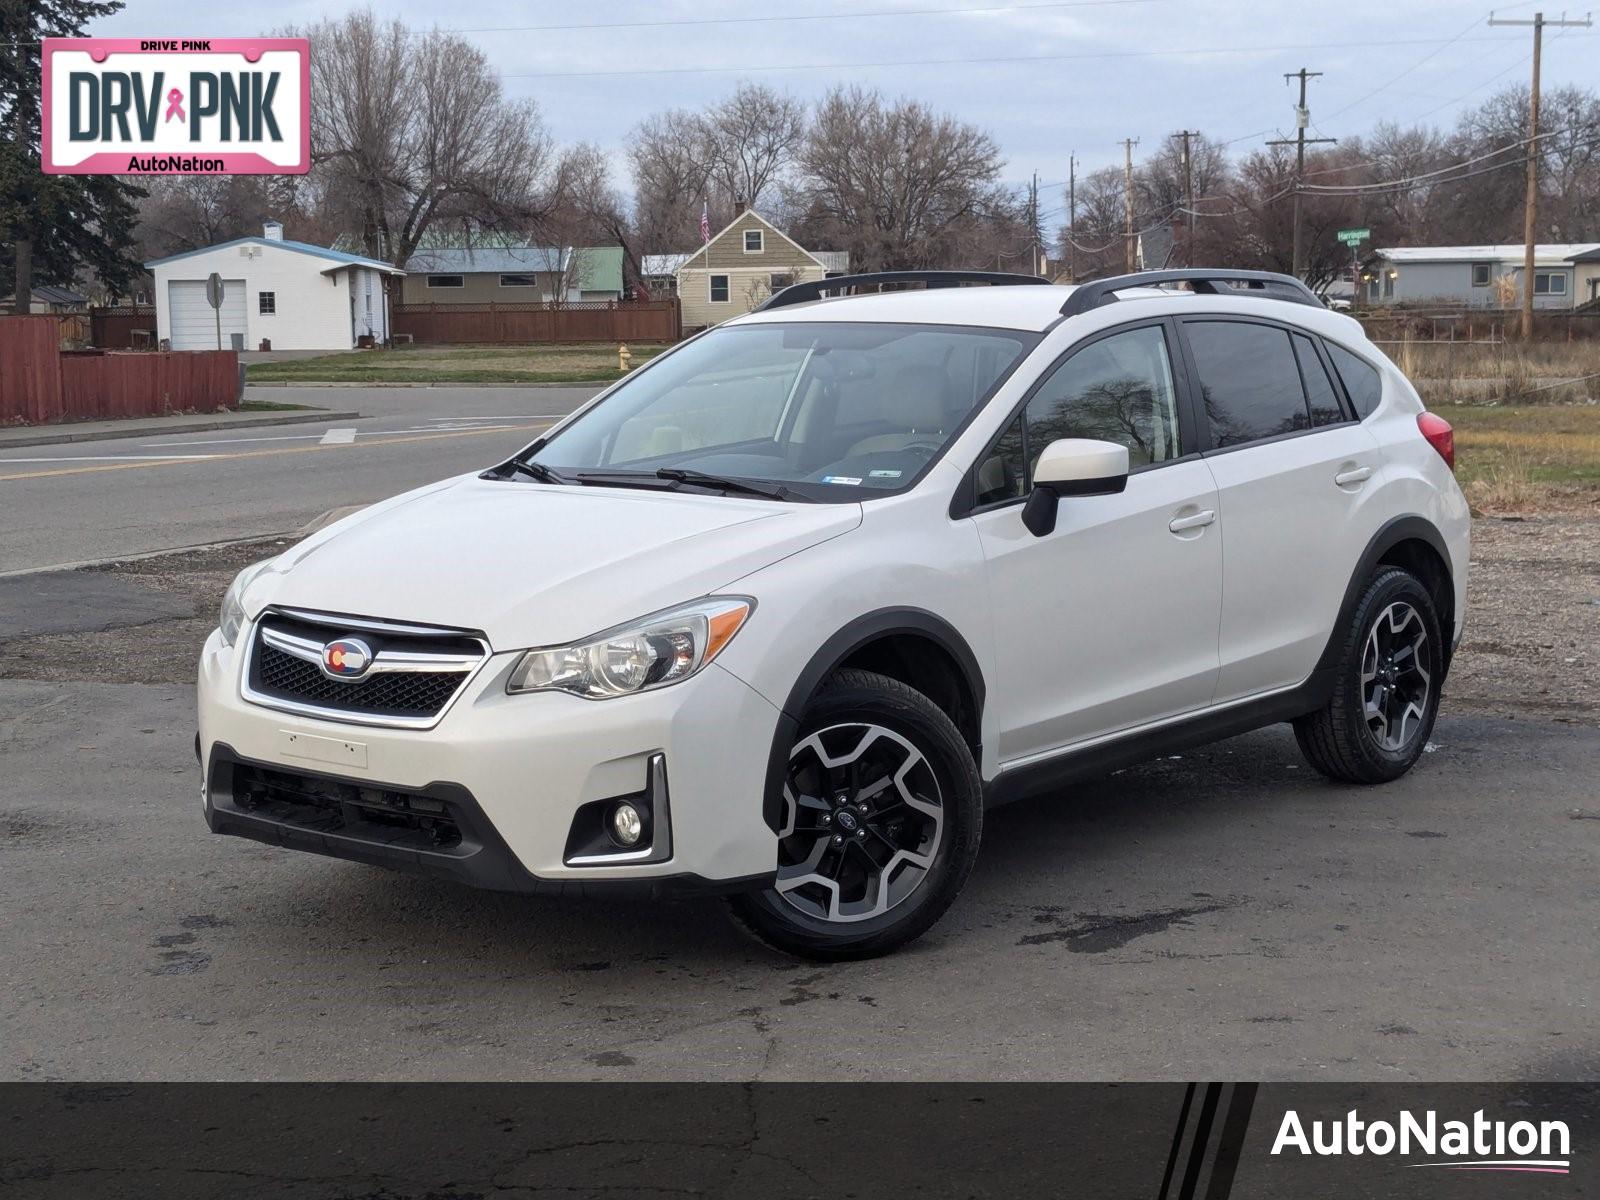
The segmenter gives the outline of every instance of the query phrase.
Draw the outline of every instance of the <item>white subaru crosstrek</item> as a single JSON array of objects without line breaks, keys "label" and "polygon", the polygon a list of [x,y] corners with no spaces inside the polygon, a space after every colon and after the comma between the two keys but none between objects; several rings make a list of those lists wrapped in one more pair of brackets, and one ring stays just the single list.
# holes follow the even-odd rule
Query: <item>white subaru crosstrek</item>
[{"label": "white subaru crosstrek", "polygon": [[[1289,720],[1310,763],[1335,780],[1373,784],[1402,776],[1423,753],[1463,619],[1470,515],[1452,474],[1452,433],[1351,318],[1328,312],[1297,280],[1263,273],[1193,270],[1145,273],[1063,289],[1024,277],[900,272],[799,285],[654,359],[496,467],[414,490],[342,520],[236,578],[199,664],[199,735],[206,819],[216,832],[518,892],[620,887],[728,893],[736,917],[769,944],[799,955],[841,959],[882,953],[923,933],[952,904],[975,862],[985,808],[1154,754]],[[821,298],[822,291],[913,280],[925,288]]]}]

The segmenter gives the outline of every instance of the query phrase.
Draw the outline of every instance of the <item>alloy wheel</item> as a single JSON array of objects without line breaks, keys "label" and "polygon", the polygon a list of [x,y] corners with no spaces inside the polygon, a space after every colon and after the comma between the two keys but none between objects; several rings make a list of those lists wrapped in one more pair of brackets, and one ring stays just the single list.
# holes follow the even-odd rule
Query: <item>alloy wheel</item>
[{"label": "alloy wheel", "polygon": [[1427,665],[1427,628],[1420,613],[1409,603],[1395,602],[1380,612],[1370,631],[1362,654],[1361,679],[1364,718],[1379,747],[1395,753],[1406,748],[1425,722],[1432,680]]},{"label": "alloy wheel", "polygon": [[781,831],[776,891],[783,901],[810,918],[831,922],[859,922],[883,914],[913,895],[930,873],[944,833],[944,807],[936,774],[922,751],[902,735],[875,723],[844,723],[819,730],[800,740],[791,751],[784,788],[785,824]]}]

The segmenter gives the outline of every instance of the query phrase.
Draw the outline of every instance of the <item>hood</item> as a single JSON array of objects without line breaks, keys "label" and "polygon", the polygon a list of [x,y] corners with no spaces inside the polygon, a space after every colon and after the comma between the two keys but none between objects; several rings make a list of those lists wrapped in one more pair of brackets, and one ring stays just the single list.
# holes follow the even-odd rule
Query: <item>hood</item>
[{"label": "hood", "polygon": [[244,607],[253,615],[267,604],[483,631],[495,651],[568,643],[644,615],[715,592],[754,571],[859,525],[860,505],[795,504],[717,495],[482,480],[473,475],[446,481],[386,501],[330,525],[281,555],[245,590]]}]

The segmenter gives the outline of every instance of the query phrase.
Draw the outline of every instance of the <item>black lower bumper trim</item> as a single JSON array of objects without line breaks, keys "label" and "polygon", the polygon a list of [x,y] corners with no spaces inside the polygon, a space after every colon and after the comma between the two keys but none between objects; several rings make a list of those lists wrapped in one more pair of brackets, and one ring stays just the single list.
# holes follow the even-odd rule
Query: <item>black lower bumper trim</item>
[{"label": "black lower bumper trim", "polygon": [[[526,870],[468,791],[457,784],[433,783],[421,788],[402,788],[303,771],[244,758],[220,741],[212,746],[206,774],[206,818],[211,831],[321,855],[449,879],[480,889],[527,894],[591,897],[633,896],[651,898],[743,892],[772,886],[775,872],[722,881],[690,873],[644,879],[574,880],[541,878]],[[334,794],[353,789],[423,798],[441,805],[460,836],[453,845],[433,848],[413,828],[366,821],[356,805],[316,822],[300,818],[293,806],[256,802],[248,790],[264,773],[286,777]]]}]

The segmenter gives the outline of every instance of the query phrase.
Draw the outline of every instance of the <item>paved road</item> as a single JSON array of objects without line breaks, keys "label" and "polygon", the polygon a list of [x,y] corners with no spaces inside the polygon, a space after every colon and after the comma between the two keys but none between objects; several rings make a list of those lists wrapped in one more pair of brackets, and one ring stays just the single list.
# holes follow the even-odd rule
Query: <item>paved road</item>
[{"label": "paved road", "polygon": [[251,398],[360,411],[364,419],[270,428],[194,433],[0,451],[0,573],[293,530],[324,511],[345,505],[368,503],[437,479],[490,464],[528,441],[555,417],[566,414],[598,390],[588,386],[569,388],[251,388]]},{"label": "paved road", "polygon": [[1600,1078],[1595,979],[1600,978],[1600,908],[1594,881],[1600,846],[1600,730],[1464,717],[1443,719],[1432,752],[1406,781],[1376,791],[1329,786],[1305,768],[1282,727],[1124,772],[1060,800],[996,811],[969,889],[934,934],[892,959],[832,967],[792,963],[742,939],[711,901],[648,907],[499,896],[209,835],[200,816],[188,686],[0,681],[0,846],[1,1078],[48,1079],[818,1079],[1263,1078],[1381,1080]]}]

